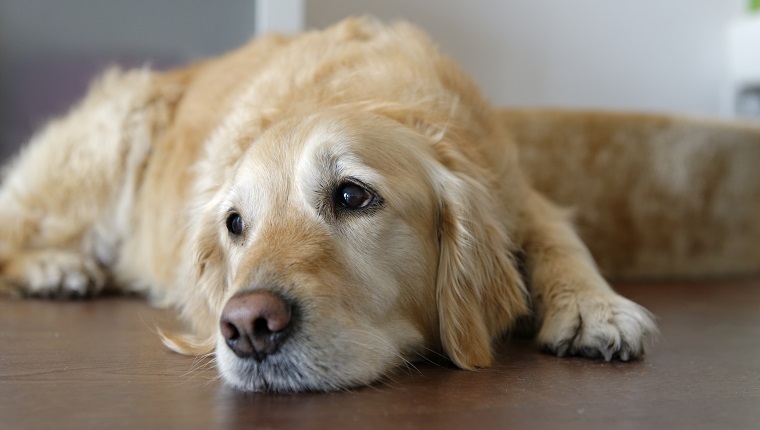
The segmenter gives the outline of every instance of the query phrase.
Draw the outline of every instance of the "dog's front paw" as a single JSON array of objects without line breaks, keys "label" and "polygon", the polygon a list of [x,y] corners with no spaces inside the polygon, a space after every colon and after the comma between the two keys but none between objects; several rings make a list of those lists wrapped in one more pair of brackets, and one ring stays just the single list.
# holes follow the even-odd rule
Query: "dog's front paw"
[{"label": "dog's front paw", "polygon": [[106,276],[103,270],[95,261],[75,252],[51,250],[23,254],[4,264],[2,276],[6,284],[11,285],[16,292],[28,296],[50,298],[78,298],[96,294],[102,290],[106,282]]},{"label": "dog's front paw", "polygon": [[592,358],[603,358],[608,361],[615,359],[626,361],[640,357],[644,352],[644,344],[647,338],[656,334],[657,330],[652,316],[647,310],[633,302],[614,293],[574,297],[545,311],[542,325],[538,335],[538,341],[547,350],[559,356],[576,355]]}]

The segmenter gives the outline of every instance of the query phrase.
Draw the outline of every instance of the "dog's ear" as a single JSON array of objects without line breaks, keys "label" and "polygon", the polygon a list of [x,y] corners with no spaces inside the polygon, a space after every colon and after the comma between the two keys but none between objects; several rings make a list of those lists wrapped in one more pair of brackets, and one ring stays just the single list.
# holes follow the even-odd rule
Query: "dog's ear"
[{"label": "dog's ear", "polygon": [[192,325],[190,333],[172,333],[159,330],[164,344],[175,352],[191,355],[205,354],[213,350],[215,329],[218,325],[218,317],[214,310],[220,308],[216,302],[222,299],[222,293],[225,289],[226,269],[224,255],[219,243],[217,230],[213,228],[219,224],[200,215],[198,221],[189,226],[190,240],[188,248],[189,255],[184,259],[189,266],[182,268],[182,280],[169,292],[179,296],[170,298],[170,302],[179,304],[184,320]]},{"label": "dog's ear", "polygon": [[[195,214],[188,230],[190,240],[187,249],[189,253],[183,260],[189,265],[182,269],[182,281],[174,287],[172,293],[182,296],[173,298],[171,302],[179,304],[185,321],[192,325],[190,333],[181,334],[173,333],[161,333],[164,344],[178,353],[198,355],[207,353],[213,350],[218,317],[216,310],[221,309],[221,303],[226,286],[227,267],[226,260],[219,238],[219,222],[210,202],[203,206],[194,208]],[[211,202],[215,201],[212,196],[208,198]]]},{"label": "dog's ear", "polygon": [[484,180],[467,174],[449,171],[442,167],[439,177],[439,265],[436,289],[440,334],[443,350],[456,365],[467,370],[489,366],[492,362],[492,341],[504,332],[516,318],[528,312],[527,296],[512,254],[514,250],[507,232],[508,220],[498,219],[499,209],[503,203],[492,201],[498,194],[489,189]]}]

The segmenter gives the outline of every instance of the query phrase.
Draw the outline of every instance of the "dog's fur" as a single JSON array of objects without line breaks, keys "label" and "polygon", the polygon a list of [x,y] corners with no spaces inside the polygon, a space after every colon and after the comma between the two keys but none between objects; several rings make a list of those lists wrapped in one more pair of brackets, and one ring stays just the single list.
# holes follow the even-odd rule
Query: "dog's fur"
[{"label": "dog's fur", "polygon": [[[44,128],[8,169],[0,194],[0,273],[6,285],[30,295],[91,295],[108,286],[144,292],[163,304],[178,306],[191,327],[189,335],[165,334],[165,342],[176,351],[201,354],[214,348],[223,379],[238,389],[282,391],[332,390],[372,383],[406,361],[442,351],[461,369],[488,367],[492,362],[492,344],[519,318],[533,313],[539,326],[538,343],[557,354],[628,360],[642,355],[644,338],[656,329],[646,310],[612,291],[569,224],[566,214],[533,190],[521,172],[516,147],[495,111],[455,65],[437,52],[426,36],[406,23],[385,26],[368,19],[350,19],[323,31],[292,37],[267,35],[228,55],[164,74],[144,70],[107,72],[69,114]],[[298,314],[298,327],[279,350],[259,363],[234,356],[218,332],[220,312],[231,295],[244,290],[265,290],[291,300]],[[348,211],[335,207],[335,189],[346,181],[358,182],[377,196],[368,209]],[[230,236],[224,222],[231,209],[242,216],[246,228],[241,237]]]},{"label": "dog's fur", "polygon": [[601,111],[521,109],[502,111],[502,120],[520,146],[520,164],[533,186],[556,202],[573,208],[573,222],[606,277],[616,280],[700,280],[742,276],[756,276],[760,271],[760,169],[760,124],[691,116]]}]

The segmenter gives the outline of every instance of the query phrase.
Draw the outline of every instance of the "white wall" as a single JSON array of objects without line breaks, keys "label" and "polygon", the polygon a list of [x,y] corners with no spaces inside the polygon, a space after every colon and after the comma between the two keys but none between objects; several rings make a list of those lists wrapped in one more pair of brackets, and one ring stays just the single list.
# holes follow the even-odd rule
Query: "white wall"
[{"label": "white wall", "polygon": [[743,0],[584,0],[562,1],[538,0],[382,0],[306,0],[306,28],[323,27],[348,15],[369,13],[386,20],[402,18],[412,21],[426,29],[447,53],[459,61],[495,103],[503,105],[595,108],[718,114],[721,108],[721,93],[727,72],[726,25],[741,7]]},{"label": "white wall", "polygon": [[255,0],[256,12],[256,22],[255,29],[257,34],[273,31],[284,33],[297,33],[303,30],[304,24],[304,4],[303,0]]}]

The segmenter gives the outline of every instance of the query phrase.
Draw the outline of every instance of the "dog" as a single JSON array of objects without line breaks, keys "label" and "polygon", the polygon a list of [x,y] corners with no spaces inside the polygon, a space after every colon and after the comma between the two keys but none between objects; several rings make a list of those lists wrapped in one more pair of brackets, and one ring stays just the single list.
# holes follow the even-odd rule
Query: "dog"
[{"label": "dog", "polygon": [[184,354],[214,353],[223,381],[239,390],[280,392],[340,390],[374,383],[405,363],[441,353],[462,370],[484,368],[493,363],[493,344],[523,317],[535,318],[538,344],[557,355],[628,361],[643,356],[645,340],[657,330],[648,311],[611,290],[571,225],[568,214],[534,190],[521,170],[516,143],[473,83],[452,61],[440,54],[424,33],[408,23],[383,24],[369,18],[350,18],[327,29],[294,36],[265,35],[234,52],[169,72],[110,70],[95,82],[79,105],[41,130],[5,171],[0,192],[0,275],[5,293],[48,297],[93,296],[107,287],[144,294],[157,304],[176,307],[188,325],[188,333],[161,333],[166,346]]}]

